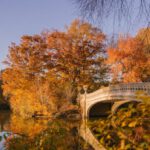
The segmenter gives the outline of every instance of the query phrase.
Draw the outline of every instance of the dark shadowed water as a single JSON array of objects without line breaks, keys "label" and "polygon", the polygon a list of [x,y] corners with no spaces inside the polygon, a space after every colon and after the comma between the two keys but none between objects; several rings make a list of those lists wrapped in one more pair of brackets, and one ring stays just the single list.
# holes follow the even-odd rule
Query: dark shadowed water
[{"label": "dark shadowed water", "polygon": [[78,130],[80,126],[80,122],[71,122],[63,120],[59,120],[35,119],[24,119],[20,117],[11,114],[10,112],[6,111],[1,111],[0,114],[0,150],[53,150],[92,150],[83,140],[80,136],[78,132]]}]

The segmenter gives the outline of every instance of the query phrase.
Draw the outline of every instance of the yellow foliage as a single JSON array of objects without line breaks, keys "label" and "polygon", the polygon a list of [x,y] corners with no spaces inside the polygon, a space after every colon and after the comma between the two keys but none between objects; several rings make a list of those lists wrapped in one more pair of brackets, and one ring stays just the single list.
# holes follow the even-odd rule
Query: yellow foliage
[{"label": "yellow foliage", "polygon": [[88,23],[79,20],[75,20],[64,32],[55,31],[32,36],[26,35],[21,37],[20,44],[16,45],[14,42],[9,48],[9,54],[7,60],[4,62],[7,63],[8,67],[3,73],[3,87],[5,96],[10,97],[10,103],[12,111],[15,113],[25,117],[29,117],[40,114],[45,115],[50,115],[56,111],[60,105],[64,104],[68,101],[70,101],[76,97],[76,89],[78,84],[82,84],[88,82],[89,84],[94,82],[96,75],[96,81],[100,80],[104,78],[106,70],[106,66],[103,65],[104,59],[103,55],[105,52],[103,48],[103,44],[105,37],[101,30],[95,27]]},{"label": "yellow foliage", "polygon": [[128,126],[131,127],[135,127],[137,123],[137,121],[133,121],[129,123]]}]

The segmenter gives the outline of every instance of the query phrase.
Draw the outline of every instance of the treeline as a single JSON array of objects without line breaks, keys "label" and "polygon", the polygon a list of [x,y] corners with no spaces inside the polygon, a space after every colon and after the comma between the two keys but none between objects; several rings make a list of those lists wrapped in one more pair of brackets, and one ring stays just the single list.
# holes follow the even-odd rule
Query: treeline
[{"label": "treeline", "polygon": [[0,110],[9,110],[10,109],[9,102],[6,96],[5,98],[3,94],[2,84],[3,86],[2,77],[2,72],[4,71],[0,71]]},{"label": "treeline", "polygon": [[1,72],[0,75],[0,104],[3,100],[3,92],[2,87],[2,83]]},{"label": "treeline", "polygon": [[[150,30],[144,29],[140,31],[136,37],[122,37],[115,43],[111,44],[111,47],[106,45],[106,35],[99,29],[88,23],[79,20],[75,20],[65,31],[54,31],[41,33],[40,35],[35,35],[31,36],[27,35],[22,36],[19,44],[12,43],[9,49],[8,59],[5,62],[8,66],[3,73],[3,88],[5,96],[9,97],[11,108],[13,112],[22,116],[30,116],[40,114],[51,115],[59,111],[68,109],[73,107],[71,103],[76,103],[77,94],[83,85],[88,85],[89,92],[95,90],[103,85],[107,85],[112,79],[111,83],[124,82],[133,82],[148,81],[150,78],[150,68],[148,67],[150,64]],[[148,36],[148,38],[144,38]]]}]

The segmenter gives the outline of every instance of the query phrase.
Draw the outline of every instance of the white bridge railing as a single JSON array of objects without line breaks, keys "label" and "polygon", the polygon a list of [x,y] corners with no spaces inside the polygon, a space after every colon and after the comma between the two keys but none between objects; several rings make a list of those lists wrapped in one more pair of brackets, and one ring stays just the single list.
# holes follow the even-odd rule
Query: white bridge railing
[{"label": "white bridge railing", "polygon": [[118,93],[121,92],[130,92],[135,93],[137,91],[143,91],[147,93],[148,94],[150,94],[150,82],[143,82],[139,83],[131,83],[125,84],[111,85],[108,87],[104,87],[94,92],[90,93],[87,94],[87,99],[90,98],[95,97],[97,95],[109,94],[113,94],[113,93],[117,95],[117,91]]},{"label": "white bridge railing", "polygon": [[114,92],[119,91],[129,91],[127,90],[132,91],[143,91],[150,92],[150,82],[143,82],[139,83],[131,83],[125,84],[111,85],[110,84],[109,89],[111,92],[116,91]]}]

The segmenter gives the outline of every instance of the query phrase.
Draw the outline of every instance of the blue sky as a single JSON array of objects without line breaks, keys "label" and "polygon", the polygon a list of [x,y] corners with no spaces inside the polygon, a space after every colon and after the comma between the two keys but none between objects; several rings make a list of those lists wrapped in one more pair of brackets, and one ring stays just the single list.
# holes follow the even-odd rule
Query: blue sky
[{"label": "blue sky", "polygon": [[35,34],[39,33],[45,29],[63,29],[65,25],[70,24],[70,23],[73,19],[77,18],[77,14],[76,10],[70,1],[71,0],[0,0],[0,68],[4,67],[2,64],[2,59],[3,61],[6,56],[8,52],[8,46],[9,46],[11,42],[17,42],[18,44],[20,37],[24,34]]},{"label": "blue sky", "polygon": [[[30,35],[39,33],[46,29],[58,29],[63,30],[65,25],[69,25],[73,20],[79,17],[79,13],[77,7],[73,4],[72,0],[0,0],[0,69],[4,68],[2,61],[5,59],[8,52],[8,47],[12,41],[18,43],[21,36],[25,34],[30,34]],[[106,23],[103,28],[104,32],[108,34],[109,34],[113,31],[113,27],[110,23]],[[143,24],[138,24],[137,26],[131,29],[130,30],[133,35],[136,32],[139,27],[143,26]],[[126,30],[124,26],[122,26],[115,32],[121,32]]]}]

